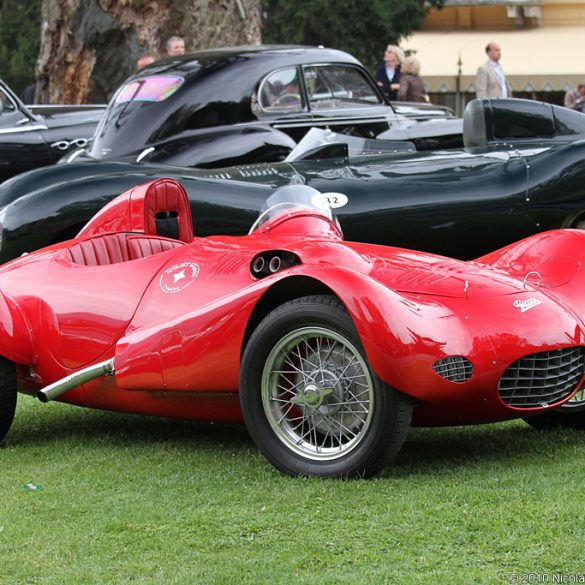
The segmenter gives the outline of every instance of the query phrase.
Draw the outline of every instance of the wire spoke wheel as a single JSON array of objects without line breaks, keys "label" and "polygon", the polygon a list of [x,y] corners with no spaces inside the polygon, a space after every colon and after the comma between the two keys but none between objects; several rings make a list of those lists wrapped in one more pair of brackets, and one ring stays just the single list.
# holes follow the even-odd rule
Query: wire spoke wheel
[{"label": "wire spoke wheel", "polygon": [[367,365],[357,349],[346,339],[339,334],[323,328],[308,327],[296,330],[283,337],[270,353],[263,369],[261,395],[266,416],[277,437],[291,449],[305,457],[317,460],[332,460],[344,455],[360,443],[371,423],[374,401],[373,384]]},{"label": "wire spoke wheel", "polygon": [[245,348],[241,369],[240,399],[247,428],[259,449],[277,468],[292,475],[327,477],[367,476],[378,472],[397,455],[405,439],[410,423],[412,405],[409,399],[386,384],[372,370],[352,319],[341,303],[335,297],[321,295],[303,297],[289,301],[272,310],[255,329]]}]

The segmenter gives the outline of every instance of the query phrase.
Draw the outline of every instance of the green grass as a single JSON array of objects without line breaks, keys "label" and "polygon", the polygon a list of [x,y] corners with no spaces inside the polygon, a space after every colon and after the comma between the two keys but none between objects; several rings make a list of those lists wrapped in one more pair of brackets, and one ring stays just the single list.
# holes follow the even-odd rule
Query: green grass
[{"label": "green grass", "polygon": [[[509,573],[537,573],[544,575],[585,573],[584,434],[566,431],[536,432],[522,422],[456,429],[413,429],[397,461],[378,479],[349,481],[290,478],[279,474],[257,451],[243,428],[172,421],[86,410],[55,403],[43,405],[23,395],[12,430],[0,448],[0,584],[170,583],[175,584],[311,584],[509,583]],[[24,491],[26,483],[44,484],[43,491]]]}]

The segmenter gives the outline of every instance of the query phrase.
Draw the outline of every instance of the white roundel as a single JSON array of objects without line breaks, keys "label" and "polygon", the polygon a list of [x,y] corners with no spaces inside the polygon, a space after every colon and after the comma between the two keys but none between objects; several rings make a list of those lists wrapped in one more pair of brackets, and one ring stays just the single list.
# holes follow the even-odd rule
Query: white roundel
[{"label": "white roundel", "polygon": [[318,208],[323,209],[328,209],[326,208],[334,209],[344,207],[348,202],[348,198],[345,194],[333,192],[328,192],[326,193],[320,193],[316,194],[311,198],[311,202]]},{"label": "white roundel", "polygon": [[186,288],[197,278],[199,271],[199,267],[197,264],[190,262],[186,262],[172,266],[164,271],[160,278],[159,283],[160,287],[163,292],[171,294],[179,292]]}]

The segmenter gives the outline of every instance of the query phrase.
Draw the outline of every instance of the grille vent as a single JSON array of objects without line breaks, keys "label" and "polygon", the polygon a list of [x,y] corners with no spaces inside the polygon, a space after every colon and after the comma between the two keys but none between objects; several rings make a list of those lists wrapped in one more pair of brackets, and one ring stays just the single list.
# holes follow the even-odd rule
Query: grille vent
[{"label": "grille vent", "polygon": [[467,382],[473,375],[473,365],[468,359],[462,356],[450,356],[437,361],[433,364],[433,368],[438,375],[447,380],[452,382],[461,383]]},{"label": "grille vent", "polygon": [[508,405],[518,408],[529,408],[554,404],[569,395],[575,388],[583,376],[585,364],[585,347],[571,347],[551,351],[538,353],[527,356],[515,362],[506,370],[499,383],[499,391],[501,399]]}]

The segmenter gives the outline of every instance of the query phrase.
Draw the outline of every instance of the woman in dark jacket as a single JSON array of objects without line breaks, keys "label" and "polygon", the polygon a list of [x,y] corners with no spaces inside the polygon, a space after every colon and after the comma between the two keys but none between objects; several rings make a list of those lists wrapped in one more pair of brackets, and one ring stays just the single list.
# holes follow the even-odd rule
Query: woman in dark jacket
[{"label": "woman in dark jacket", "polygon": [[404,53],[400,47],[393,45],[388,45],[384,54],[384,63],[377,67],[374,77],[376,82],[388,100],[396,100],[401,73],[401,62],[404,57]]},{"label": "woman in dark jacket", "polygon": [[407,57],[402,63],[401,70],[401,74],[399,86],[397,93],[397,98],[399,101],[420,102],[426,102],[427,98],[422,78],[419,76],[420,70],[420,63],[415,57]]}]

